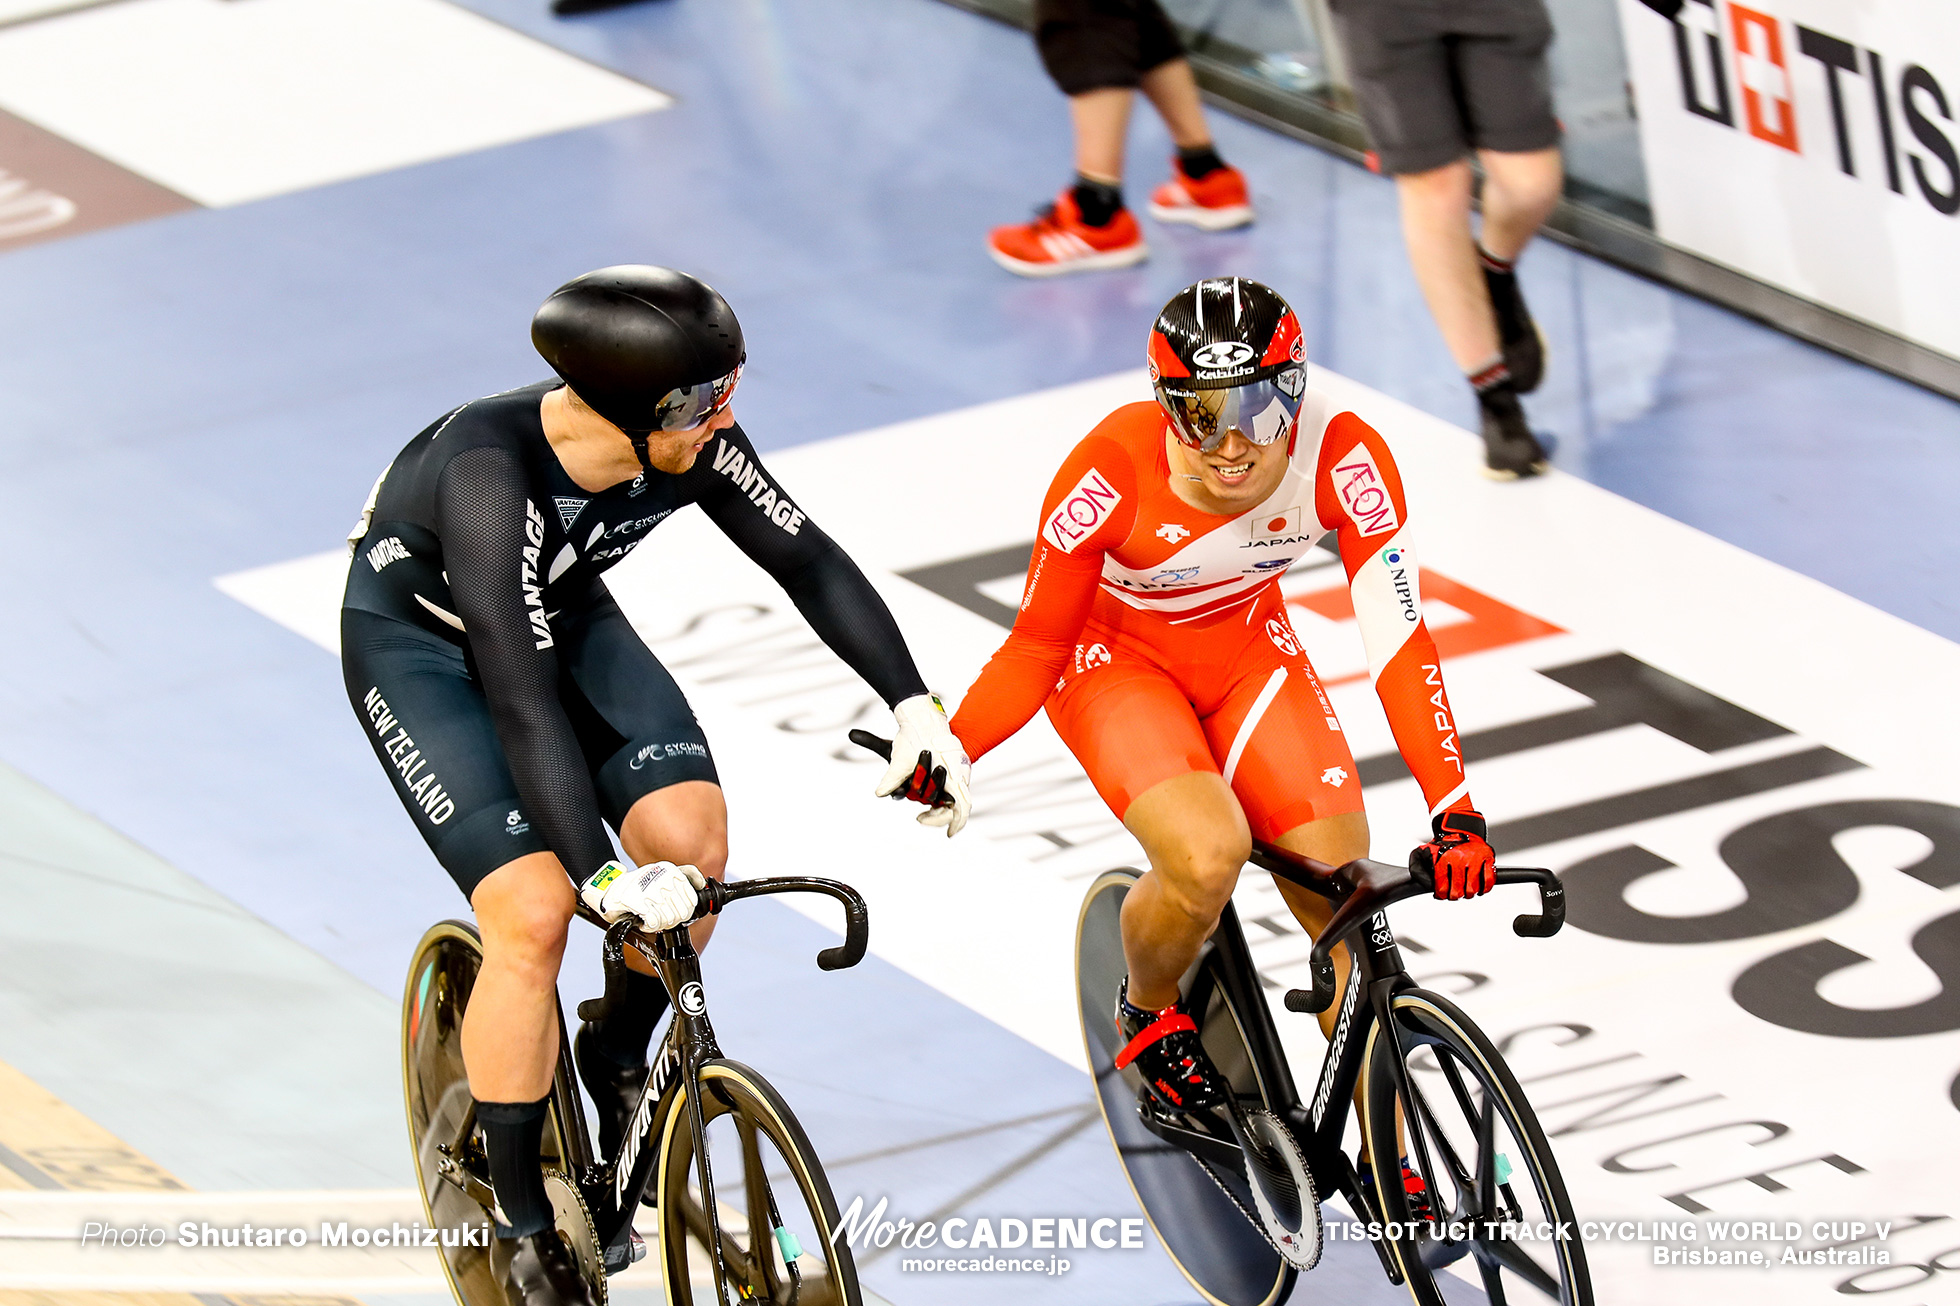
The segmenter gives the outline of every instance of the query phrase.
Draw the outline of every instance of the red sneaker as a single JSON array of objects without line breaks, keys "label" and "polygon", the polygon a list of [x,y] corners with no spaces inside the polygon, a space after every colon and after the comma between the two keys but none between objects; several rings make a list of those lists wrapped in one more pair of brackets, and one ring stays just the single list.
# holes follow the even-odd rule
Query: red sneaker
[{"label": "red sneaker", "polygon": [[1181,162],[1173,157],[1173,179],[1158,187],[1151,196],[1149,211],[1160,222],[1186,224],[1213,231],[1247,225],[1254,220],[1255,214],[1243,174],[1229,165],[1219,167],[1200,179],[1189,178],[1182,170]]},{"label": "red sneaker", "polygon": [[1092,226],[1083,222],[1071,192],[1065,189],[1051,206],[1045,209],[1030,223],[994,228],[988,239],[989,253],[998,264],[1015,274],[1030,277],[1047,277],[1077,272],[1133,266],[1147,259],[1148,249],[1137,221],[1127,208],[1118,211],[1106,226]]}]

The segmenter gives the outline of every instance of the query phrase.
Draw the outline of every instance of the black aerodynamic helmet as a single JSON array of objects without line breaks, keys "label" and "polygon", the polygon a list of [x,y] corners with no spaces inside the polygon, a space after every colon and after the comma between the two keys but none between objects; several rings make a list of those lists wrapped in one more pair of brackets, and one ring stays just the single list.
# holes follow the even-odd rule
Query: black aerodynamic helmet
[{"label": "black aerodynamic helmet", "polygon": [[1234,428],[1253,444],[1269,445],[1283,436],[1292,441],[1306,384],[1306,358],[1299,320],[1284,299],[1269,287],[1243,277],[1205,279],[1181,290],[1159,311],[1148,346],[1149,373],[1157,400],[1183,444],[1206,452],[1217,448]]},{"label": "black aerodynamic helmet", "polygon": [[743,334],[734,313],[722,296],[699,279],[675,270],[645,265],[620,265],[586,273],[555,290],[534,315],[531,330],[534,347],[586,405],[629,434],[687,429],[708,420],[729,402],[745,361]]}]

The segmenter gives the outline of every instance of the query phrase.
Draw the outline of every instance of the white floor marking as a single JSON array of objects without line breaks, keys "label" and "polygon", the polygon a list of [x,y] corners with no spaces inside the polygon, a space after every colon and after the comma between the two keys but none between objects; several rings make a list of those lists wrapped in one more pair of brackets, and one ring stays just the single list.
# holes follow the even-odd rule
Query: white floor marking
[{"label": "white floor marking", "polygon": [[[1497,486],[1477,475],[1478,444],[1465,432],[1319,370],[1313,381],[1382,429],[1403,468],[1426,595],[1448,591],[1457,640],[1511,622],[1521,635],[1450,658],[1448,681],[1463,732],[1553,717],[1596,701],[1553,677],[1574,665],[1618,667],[1657,722],[1684,703],[1755,730],[1702,747],[1646,723],[1594,727],[1472,764],[1469,780],[1510,864],[1557,866],[1591,922],[1547,941],[1514,938],[1509,918],[1531,906],[1515,891],[1483,904],[1408,903],[1394,913],[1413,974],[1461,1001],[1508,1051],[1547,1123],[1581,1218],[1705,1222],[1743,1216],[1796,1222],[1809,1245],[1815,1220],[1900,1220],[1911,1211],[1943,1218],[1896,1232],[1887,1251],[1899,1277],[1955,1243],[1954,1193],[1932,1158],[1960,1149],[1960,1117],[1947,1097],[1960,1060],[1960,1022],[1946,1018],[1960,970],[1938,930],[1960,910],[1960,791],[1959,646],[1570,476]],[[697,514],[680,514],[608,577],[614,594],[688,692],[714,745],[728,795],[736,873],[829,872],[867,893],[878,955],[1059,1056],[1082,1063],[1070,965],[1076,908],[1089,877],[1139,856],[1041,718],[977,767],[973,831],[948,844],[866,798],[877,770],[841,744],[847,727],[890,728],[884,708],[809,636],[779,591]],[[766,459],[801,508],[836,536],[885,593],[930,682],[954,698],[1001,641],[1001,628],[897,573],[1031,541],[1042,491],[1064,452],[1115,404],[1148,394],[1136,372],[800,447]],[[1358,759],[1393,748],[1331,566],[1287,583],[1295,623],[1326,680]],[[1629,1306],[1727,1304],[1734,1271],[1655,1267],[1646,1242],[1590,1244],[1601,1300]],[[227,591],[330,648],[339,552],[221,579]],[[1398,860],[1428,825],[1413,783],[1382,778],[1367,789],[1376,855]],[[1866,1266],[1777,1269],[1774,1299],[1822,1306]],[[1263,971],[1281,984],[1301,982],[1307,940],[1252,924],[1247,929]],[[1321,1043],[1311,1021],[1278,1015],[1297,1075],[1311,1074]],[[1244,919],[1280,918],[1277,893],[1249,875],[1237,895]],[[1913,1279],[1908,1306],[1960,1301],[1960,1274]],[[1696,938],[1694,921],[1734,907],[1746,918]],[[1783,776],[1724,790],[1718,776]],[[1804,1032],[1819,1020],[1849,1022],[1848,1032]],[[1632,864],[1625,891],[1597,886]]]},{"label": "white floor marking", "polygon": [[0,30],[0,106],[205,206],[235,204],[664,108],[670,97],[441,0],[128,0]]}]

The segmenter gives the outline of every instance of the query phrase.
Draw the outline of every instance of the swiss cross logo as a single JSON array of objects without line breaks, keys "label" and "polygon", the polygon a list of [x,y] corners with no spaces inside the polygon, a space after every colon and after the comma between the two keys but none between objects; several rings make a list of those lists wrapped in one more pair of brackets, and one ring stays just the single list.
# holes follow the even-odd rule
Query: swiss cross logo
[{"label": "swiss cross logo", "polygon": [[1101,525],[1123,497],[1092,467],[1063,498],[1044,524],[1042,532],[1044,539],[1068,554]]},{"label": "swiss cross logo", "polygon": [[1358,443],[1338,460],[1333,470],[1333,482],[1342,505],[1364,536],[1395,530],[1401,524],[1379,469],[1365,443]]},{"label": "swiss cross logo", "polygon": [[[1784,18],[1768,8],[1777,0],[1757,0],[1765,9],[1721,0],[1685,0],[1670,26],[1684,109],[1699,118],[1821,163],[1830,158],[1840,175],[1882,186],[1902,197],[1914,192],[1941,216],[1960,214],[1960,149],[1952,135],[1952,98],[1933,70],[1910,55],[1862,47],[1843,37]],[[1813,116],[1802,134],[1812,142],[1812,153],[1805,156],[1799,133],[1798,85],[1808,86],[1805,111]],[[1945,56],[1947,51],[1934,45],[1923,57]],[[1818,148],[1824,138],[1833,141],[1834,150]]]},{"label": "swiss cross logo", "polygon": [[1799,154],[1795,105],[1779,22],[1769,15],[1731,3],[1729,9],[1747,127],[1752,136]]}]

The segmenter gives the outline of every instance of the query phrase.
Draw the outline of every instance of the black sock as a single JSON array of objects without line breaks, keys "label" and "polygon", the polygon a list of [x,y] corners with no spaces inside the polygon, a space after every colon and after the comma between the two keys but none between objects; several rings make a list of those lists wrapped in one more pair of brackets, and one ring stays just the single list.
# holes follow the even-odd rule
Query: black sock
[{"label": "black sock", "polygon": [[1184,175],[1191,180],[1197,180],[1225,166],[1214,145],[1209,143],[1201,146],[1191,147],[1181,147],[1178,151],[1179,166]]},{"label": "black sock", "polygon": [[1107,225],[1124,206],[1120,184],[1103,183],[1078,174],[1072,192],[1077,207],[1085,224],[1099,227]]},{"label": "black sock", "polygon": [[1518,287],[1513,263],[1496,259],[1478,246],[1479,259],[1502,341],[1509,345],[1530,333],[1531,327]]},{"label": "black sock", "polygon": [[626,1000],[618,1004],[595,1029],[595,1048],[616,1065],[629,1068],[645,1066],[653,1030],[671,1003],[664,983],[657,977],[630,970],[627,974]]},{"label": "black sock", "polygon": [[497,1230],[498,1237],[521,1237],[539,1233],[554,1226],[551,1204],[543,1186],[540,1145],[549,1097],[534,1102],[518,1103],[479,1102],[477,1106],[477,1118],[484,1131],[486,1152],[496,1203],[508,1225]]}]

